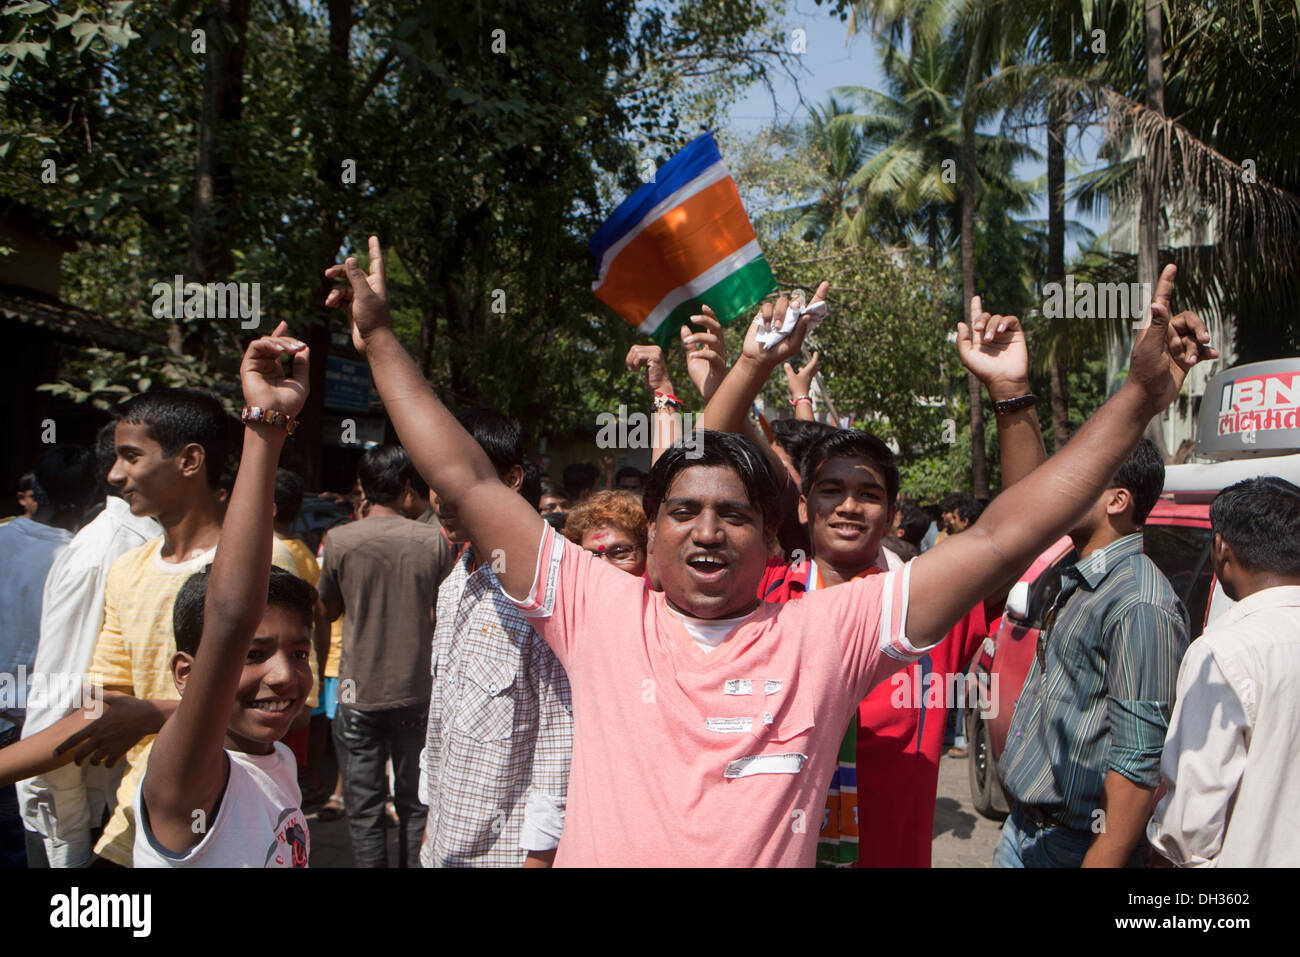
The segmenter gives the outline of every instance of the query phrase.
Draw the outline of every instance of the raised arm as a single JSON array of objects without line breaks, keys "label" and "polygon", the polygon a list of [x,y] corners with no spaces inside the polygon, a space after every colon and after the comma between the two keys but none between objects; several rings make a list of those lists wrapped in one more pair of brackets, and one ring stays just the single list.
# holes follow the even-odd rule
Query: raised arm
[{"label": "raised arm", "polygon": [[691,317],[691,324],[703,327],[703,332],[693,332],[684,324],[679,330],[686,358],[688,374],[704,402],[708,403],[727,374],[727,349],[723,330],[712,309],[706,305],[702,307],[702,313]]},{"label": "raised arm", "polygon": [[[1023,330],[1016,316],[992,315],[984,310],[979,296],[971,300],[972,328],[959,321],[957,343],[959,355],[964,366],[982,382],[994,403],[1030,395],[1028,348]],[[1019,409],[995,414],[998,432],[1003,489],[1011,487],[1045,461],[1047,457],[1035,408],[1031,405]]]},{"label": "raised arm", "polygon": [[[657,345],[633,345],[624,360],[628,370],[635,373],[644,369],[647,387],[651,390],[654,407],[652,418],[652,466],[664,451],[682,437],[682,420],[679,407],[675,409],[661,399],[665,397],[678,401],[674,389],[661,348]],[[612,488],[613,482],[607,484]]]},{"label": "raised arm", "polygon": [[486,454],[436,397],[391,329],[382,251],[376,236],[369,240],[370,270],[368,276],[353,258],[325,270],[329,278],[346,278],[348,284],[331,291],[325,304],[347,310],[351,322],[354,346],[368,359],[376,386],[401,442],[420,474],[439,496],[454,504],[478,554],[494,563],[498,579],[509,595],[526,596],[533,584],[538,548],[547,524],[525,499],[502,483]]},{"label": "raised arm", "polygon": [[[741,355],[708,401],[700,423],[701,428],[731,432],[739,432],[754,437],[747,429],[747,413],[772,371],[786,360],[798,355],[811,321],[809,316],[802,317],[788,336],[766,349],[757,341],[759,333],[781,324],[788,305],[788,298],[782,295],[775,304],[765,303],[748,328]],[[759,445],[779,475],[787,469],[766,441],[758,441]],[[829,287],[828,282],[822,282],[810,305],[824,300]]]},{"label": "raised arm", "polygon": [[[158,733],[141,788],[154,836],[171,851],[185,851],[203,838],[193,827],[197,810],[212,821],[228,772],[222,749],[250,644],[265,614],[272,553],[275,473],[287,432],[279,426],[251,422],[246,425],[242,454],[206,592],[202,637],[176,712]],[[246,352],[240,370],[245,404],[293,417],[303,408],[308,388],[308,349],[302,342],[285,336],[286,326],[281,322],[272,336],[255,339]],[[292,377],[287,377],[279,362],[284,354],[292,356]]]},{"label": "raised arm", "polygon": [[1118,391],[1096,412],[1063,449],[993,501],[974,526],[924,553],[912,563],[906,634],[917,648],[935,644],[959,618],[999,584],[1010,568],[1027,566],[1045,547],[1065,533],[1103,491],[1136,444],[1149,420],[1176,397],[1190,368],[1201,358],[1217,358],[1202,320],[1190,311],[1172,318],[1169,305],[1176,269],[1171,264],[1163,270],[1151,305],[1151,321],[1134,344],[1128,377]]},{"label": "raised arm", "polygon": [[[972,327],[958,323],[957,347],[962,364],[981,381],[994,403],[1026,396],[1030,393],[1028,376],[1029,358],[1025,336],[1017,316],[992,315],[983,309],[980,297],[972,297],[971,307]],[[1036,410],[1033,405],[1005,412],[996,412],[1003,489],[1010,488],[1047,459]],[[982,598],[988,608],[1000,605],[1027,566],[1015,566],[1007,564],[1000,584]]]},{"label": "raised arm", "polygon": [[812,384],[819,367],[819,353],[814,352],[811,359],[797,372],[788,360],[783,365],[791,402],[794,409],[795,418],[806,421],[815,421],[811,390]]},{"label": "raised arm", "polygon": [[[788,305],[788,297],[782,295],[775,304],[765,303],[747,331],[742,353],[708,402],[701,425],[705,429],[739,433],[749,409],[771,373],[778,365],[798,355],[810,324],[810,317],[801,318],[788,336],[766,349],[758,342],[758,334],[772,326],[780,326]],[[823,282],[811,302],[816,303],[825,299],[830,284]]]}]

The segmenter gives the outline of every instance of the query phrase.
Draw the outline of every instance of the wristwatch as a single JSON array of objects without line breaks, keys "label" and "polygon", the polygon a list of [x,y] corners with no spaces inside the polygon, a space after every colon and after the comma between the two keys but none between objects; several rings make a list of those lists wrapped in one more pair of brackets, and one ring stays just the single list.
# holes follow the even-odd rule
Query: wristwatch
[{"label": "wristwatch", "polygon": [[995,414],[1006,414],[1034,406],[1038,400],[1038,396],[1032,393],[1026,394],[1008,399],[994,402]]}]

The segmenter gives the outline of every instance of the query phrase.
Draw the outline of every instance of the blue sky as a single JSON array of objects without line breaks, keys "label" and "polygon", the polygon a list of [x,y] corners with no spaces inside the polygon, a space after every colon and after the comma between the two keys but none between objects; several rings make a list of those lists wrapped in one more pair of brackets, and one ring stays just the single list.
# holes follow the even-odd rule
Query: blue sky
[{"label": "blue sky", "polygon": [[[770,76],[773,90],[755,83],[730,111],[728,130],[738,136],[750,135],[768,125],[780,125],[807,120],[806,105],[822,103],[837,86],[861,86],[883,90],[884,82],[874,42],[869,34],[860,32],[848,40],[847,27],[824,6],[818,6],[811,0],[788,0],[785,19],[788,35],[798,28],[803,28],[806,51],[801,57],[796,81],[777,71]],[[1094,168],[1099,137],[1097,129],[1084,131],[1081,158],[1076,134],[1070,137],[1070,159],[1084,168]],[[1083,214],[1071,203],[1066,215],[1100,234],[1107,228],[1106,212]],[[1045,175],[1045,162],[1021,164],[1016,173],[1027,180]],[[1028,142],[1041,153],[1045,153],[1045,130],[1038,128],[1029,132]],[[1039,196],[1036,210],[1027,218],[1046,219],[1045,199]],[[1066,258],[1073,256],[1078,246],[1067,240]],[[1076,176],[1080,169],[1067,171],[1067,177]]]}]

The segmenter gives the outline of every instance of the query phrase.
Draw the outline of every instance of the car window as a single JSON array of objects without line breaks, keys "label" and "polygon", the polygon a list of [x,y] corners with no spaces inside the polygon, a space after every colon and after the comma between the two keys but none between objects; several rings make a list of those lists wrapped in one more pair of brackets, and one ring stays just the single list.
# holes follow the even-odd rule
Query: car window
[{"label": "car window", "polygon": [[1188,610],[1191,638],[1197,637],[1201,632],[1213,579],[1213,565],[1210,555],[1211,530],[1207,528],[1154,524],[1149,522],[1143,529],[1144,551],[1162,571]]}]

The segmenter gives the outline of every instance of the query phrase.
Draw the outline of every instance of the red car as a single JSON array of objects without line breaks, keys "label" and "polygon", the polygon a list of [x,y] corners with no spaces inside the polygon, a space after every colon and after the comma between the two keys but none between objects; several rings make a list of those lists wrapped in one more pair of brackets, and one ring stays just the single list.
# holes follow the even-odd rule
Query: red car
[{"label": "red car", "polygon": [[[1040,556],[1013,589],[996,635],[987,639],[971,668],[979,687],[975,706],[965,710],[966,732],[970,750],[969,772],[972,801],[979,813],[994,819],[1004,818],[1011,809],[997,769],[1014,709],[1035,656],[1042,619],[1055,597],[1050,591],[1053,577],[1042,572],[1075,557],[1069,538],[1063,538]],[[1206,623],[1232,604],[1216,583],[1211,555],[1210,504],[1220,489],[1244,479],[1272,473],[1300,485],[1300,455],[1243,459],[1211,464],[1168,466],[1164,493],[1143,528],[1144,552],[1156,563],[1188,610],[1192,639],[1201,635]]]}]

